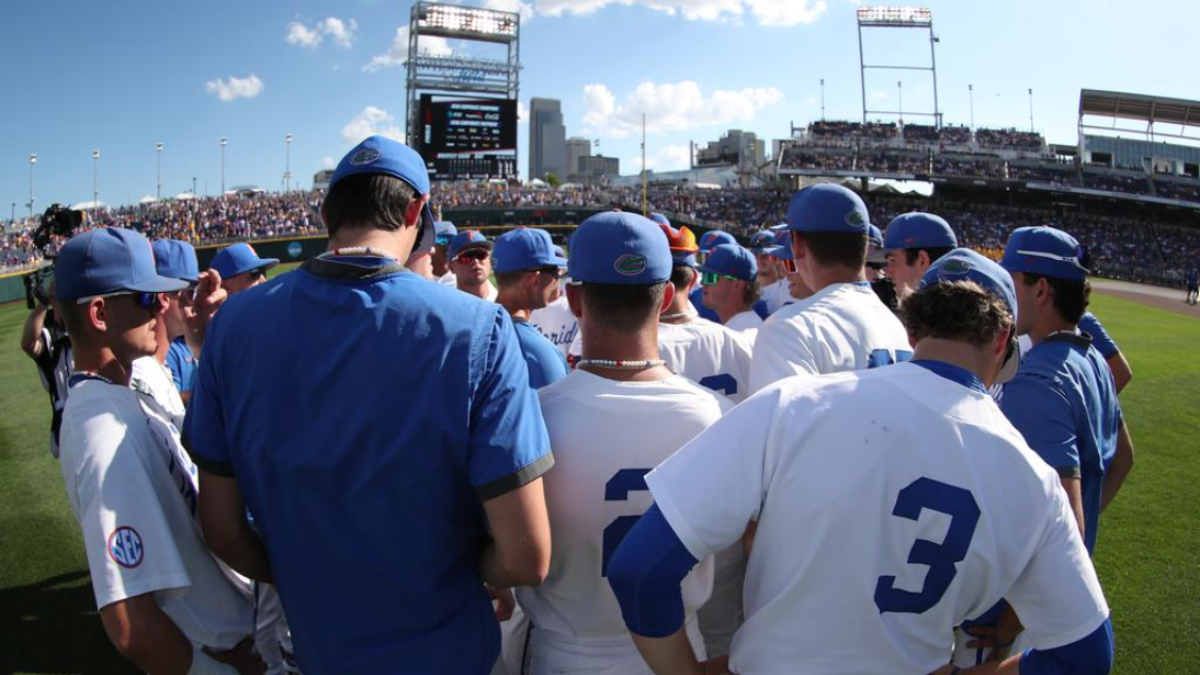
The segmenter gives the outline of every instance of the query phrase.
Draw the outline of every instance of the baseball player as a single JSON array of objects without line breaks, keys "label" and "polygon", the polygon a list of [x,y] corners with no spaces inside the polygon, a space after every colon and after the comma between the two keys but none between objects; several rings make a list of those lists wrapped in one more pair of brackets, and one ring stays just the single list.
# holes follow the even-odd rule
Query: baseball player
[{"label": "baseball player", "polygon": [[790,201],[787,218],[791,248],[799,277],[815,294],[772,315],[758,333],[750,376],[750,392],[755,392],[778,380],[795,374],[822,374],[878,367],[909,359],[912,351],[902,324],[872,291],[864,273],[869,218],[865,205],[857,194],[837,184],[818,184],[797,192]]},{"label": "baseball player", "polygon": [[468,294],[492,302],[496,300],[498,292],[490,279],[492,272],[491,252],[494,244],[480,232],[475,230],[467,230],[456,235],[451,241],[448,251],[450,268],[455,276],[456,288]]},{"label": "baseball player", "polygon": [[[69,240],[60,251],[56,268],[56,294],[75,349],[75,370],[61,428],[61,467],[66,493],[82,533],[101,623],[117,650],[146,672],[209,673],[261,673],[264,665],[252,651],[255,616],[248,586],[213,556],[200,532],[195,467],[181,445],[178,429],[155,399],[131,388],[132,360],[156,352],[155,324],[163,309],[159,294],[183,290],[188,282],[158,276],[149,241],[132,230],[105,228],[88,231]],[[201,286],[197,320],[206,321],[223,295],[212,276]]]},{"label": "baseball player", "polygon": [[1190,304],[1195,305],[1200,297],[1200,270],[1193,264],[1186,274],[1186,283],[1187,293],[1185,302]]},{"label": "baseball player", "polygon": [[276,258],[260,258],[249,243],[237,243],[220,250],[213,259],[210,268],[220,273],[223,289],[231,296],[266,281],[266,272],[280,263]]},{"label": "baseball player", "polygon": [[195,352],[200,350],[204,336],[188,329],[188,320],[193,314],[193,301],[194,285],[198,283],[200,275],[195,249],[189,243],[179,240],[160,239],[153,243],[156,265],[160,275],[170,278],[182,279],[190,284],[188,288],[173,294],[165,294],[166,306],[162,318],[169,342],[164,360],[182,402],[185,406],[190,398],[192,381],[197,360]]},{"label": "baseball player", "polygon": [[[210,325],[185,426],[190,451],[200,465],[202,525],[211,548],[250,578],[275,581],[286,607],[299,663],[311,672],[400,673],[489,673],[499,652],[499,631],[486,584],[500,588],[541,583],[549,563],[550,544],[541,477],[553,464],[542,418],[508,314],[503,308],[417,277],[402,266],[412,249],[433,245],[433,220],[428,204],[430,186],[424,162],[415,151],[393,140],[374,135],[349,151],[336,168],[320,212],[330,235],[330,250],[306,262],[300,273],[283,275],[230,299]],[[246,522],[245,506],[252,510],[260,536]]]},{"label": "baseball player", "polygon": [[545,307],[558,286],[558,282],[567,264],[566,259],[557,253],[548,233],[544,230],[533,228],[519,228],[507,232],[496,240],[494,249],[496,278],[499,287],[497,302],[507,310],[512,318],[522,353],[528,366],[530,386],[538,389],[566,377],[568,370],[566,359],[560,351],[529,322],[532,310]]},{"label": "baseball player", "polygon": [[759,302],[760,288],[758,281],[759,268],[754,254],[738,245],[723,244],[715,247],[699,269],[705,305],[717,313],[723,325],[731,330],[741,333],[752,344],[759,328],[763,325],[763,320],[753,308]]},{"label": "baseball player", "polygon": [[883,246],[887,263],[887,276],[893,283],[900,302],[916,288],[925,272],[934,261],[958,246],[957,238],[951,227],[943,218],[930,213],[910,212],[896,217],[888,225],[885,233]]},{"label": "baseball player", "polygon": [[[654,345],[659,312],[671,298],[671,256],[658,225],[634,213],[606,212],[584,220],[571,242],[569,302],[583,326],[583,357],[572,374],[538,392],[557,465],[544,479],[554,547],[547,577],[538,588],[517,588],[518,600],[531,621],[524,672],[538,675],[609,672],[626,674],[649,673],[632,642],[605,577],[609,557],[650,501],[641,476],[715,421],[731,406],[727,400],[666,369]],[[689,652],[703,658],[704,645],[696,630],[695,611],[707,599],[712,581],[712,561],[707,559],[682,581],[683,622],[689,624]]]},{"label": "baseball player", "polygon": [[55,285],[52,278],[44,293],[40,287],[34,291],[37,302],[28,315],[22,329],[21,348],[36,364],[43,387],[48,393],[52,409],[49,449],[53,458],[59,459],[59,435],[63,411],[69,391],[68,382],[73,370],[73,358],[70,339],[61,318],[61,310],[56,308]]},{"label": "baseball player", "polygon": [[[570,277],[564,277],[559,283],[555,298],[542,309],[536,309],[531,313],[530,322],[534,326],[558,348],[565,358],[569,355],[570,348],[578,333],[578,320],[571,311],[566,298],[565,289]],[[565,254],[561,247],[555,246],[556,255],[565,258]]]},{"label": "baseball player", "polygon": [[440,283],[453,287],[458,286],[455,277],[449,266],[449,246],[458,233],[457,229],[453,223],[446,221],[435,221],[435,244],[430,253],[432,267],[431,272]]},{"label": "baseball player", "polygon": [[935,264],[905,306],[905,322],[915,345],[914,361],[883,369],[781,380],[752,396],[645,477],[655,501],[610,559],[608,578],[639,648],[656,673],[700,672],[681,639],[678,581],[695,563],[741,537],[748,520],[757,519],[758,531],[746,578],[746,623],[734,639],[729,669],[742,675],[777,673],[852,675],[961,672],[947,666],[951,627],[1006,596],[1026,619],[1034,649],[1006,661],[961,671],[965,673],[1108,673],[1113,651],[1109,609],[1055,473],[1030,449],[985,391],[1003,367],[1017,309],[1011,277],[994,263],[970,251],[958,250]]},{"label": "baseball player", "polygon": [[760,296],[764,313],[768,316],[792,300],[789,291],[789,284],[777,257],[772,254],[776,237],[772,230],[764,230],[752,236],[750,249],[755,255],[759,271]]},{"label": "baseball player", "polygon": [[[737,240],[729,233],[717,230],[709,230],[702,235],[699,241],[698,251],[695,256],[698,262],[708,255],[717,245],[726,244],[737,244]],[[689,295],[689,300],[700,317],[715,323],[720,323],[717,313],[703,305],[702,287],[695,285]],[[670,223],[664,218],[652,218],[657,223],[670,227]]]}]

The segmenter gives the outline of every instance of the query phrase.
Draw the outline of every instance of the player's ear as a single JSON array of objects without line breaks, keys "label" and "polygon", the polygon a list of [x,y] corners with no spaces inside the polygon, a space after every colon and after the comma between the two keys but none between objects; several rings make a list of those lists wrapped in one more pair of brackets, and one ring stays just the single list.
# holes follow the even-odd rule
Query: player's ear
[{"label": "player's ear", "polygon": [[664,312],[670,307],[675,295],[675,289],[674,285],[668,281],[664,283],[664,291],[663,300],[661,304],[659,312],[660,314]]},{"label": "player's ear", "polygon": [[581,298],[582,294],[580,286],[569,283],[566,287],[566,293],[568,305],[571,311],[572,315],[578,318],[582,316],[581,303]]},{"label": "player's ear", "polygon": [[102,333],[107,331],[107,304],[105,298],[97,298],[92,300],[88,303],[86,316],[88,324],[92,330]]},{"label": "player's ear", "polygon": [[424,194],[412,200],[405,210],[405,225],[415,227],[419,225],[424,206],[430,198],[430,194]]}]

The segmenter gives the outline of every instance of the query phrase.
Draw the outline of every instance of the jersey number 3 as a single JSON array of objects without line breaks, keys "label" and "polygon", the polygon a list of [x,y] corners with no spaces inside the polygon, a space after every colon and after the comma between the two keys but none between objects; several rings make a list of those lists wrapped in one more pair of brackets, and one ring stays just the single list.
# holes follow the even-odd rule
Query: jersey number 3
[{"label": "jersey number 3", "polygon": [[[644,477],[652,469],[621,469],[605,484],[605,501],[626,501],[630,492],[648,490]],[[602,540],[602,557],[601,576],[606,577],[609,560],[621,542],[642,516],[619,516],[604,529]]]},{"label": "jersey number 3", "polygon": [[933,607],[941,600],[957,573],[956,564],[965,559],[981,513],[976,501],[970,491],[922,476],[900,491],[893,512],[894,516],[917,521],[922,510],[927,508],[950,516],[951,520],[942,544],[917,538],[909,552],[907,563],[925,565],[929,567],[923,588],[918,593],[895,588],[896,576],[879,576],[873,598],[880,612],[922,613]]}]

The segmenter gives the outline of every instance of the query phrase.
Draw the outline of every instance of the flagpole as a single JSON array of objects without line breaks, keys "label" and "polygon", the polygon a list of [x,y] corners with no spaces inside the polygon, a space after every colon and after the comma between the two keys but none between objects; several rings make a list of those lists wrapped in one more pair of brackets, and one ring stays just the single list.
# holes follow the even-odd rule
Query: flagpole
[{"label": "flagpole", "polygon": [[642,151],[642,206],[643,216],[648,217],[649,213],[648,208],[648,194],[646,158],[646,116],[643,112],[642,119],[642,143],[641,147]]}]

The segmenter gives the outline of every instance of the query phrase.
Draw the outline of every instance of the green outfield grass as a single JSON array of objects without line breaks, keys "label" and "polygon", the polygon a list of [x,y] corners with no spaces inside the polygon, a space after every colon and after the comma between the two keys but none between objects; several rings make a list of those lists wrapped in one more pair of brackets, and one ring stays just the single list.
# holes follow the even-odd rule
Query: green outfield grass
[{"label": "green outfield grass", "polygon": [[[1122,397],[1136,447],[1136,464],[1125,488],[1102,520],[1096,563],[1115,617],[1118,674],[1193,673],[1200,662],[1200,490],[1200,454],[1196,451],[1200,428],[1196,407],[1200,399],[1200,364],[1193,355],[1200,346],[1200,321],[1100,295],[1092,306],[1130,360],[1135,378]],[[80,536],[64,494],[58,466],[47,451],[49,408],[32,363],[19,351],[19,334],[26,312],[23,302],[0,306],[0,436],[0,621],[0,673],[135,673],[108,644],[96,614]]]}]

